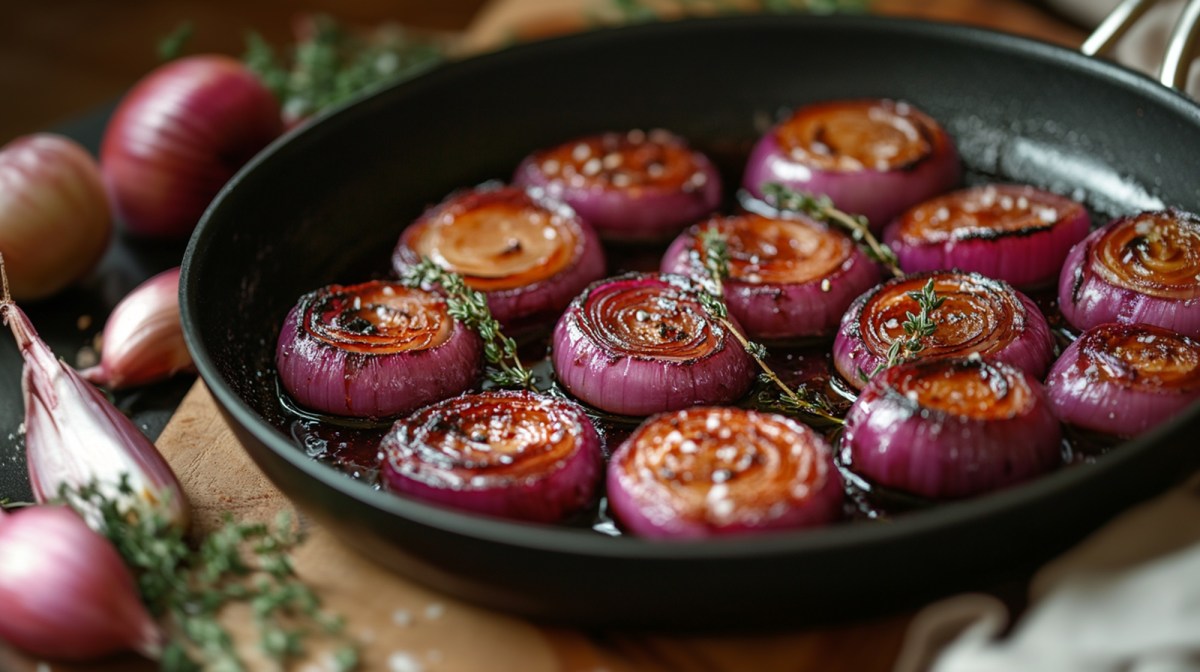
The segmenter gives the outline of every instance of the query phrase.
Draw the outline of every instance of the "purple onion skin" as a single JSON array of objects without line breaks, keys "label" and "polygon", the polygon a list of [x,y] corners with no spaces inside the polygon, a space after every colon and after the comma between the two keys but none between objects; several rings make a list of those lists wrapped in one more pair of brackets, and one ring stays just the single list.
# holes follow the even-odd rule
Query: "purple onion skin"
[{"label": "purple onion skin", "polygon": [[[849,258],[834,272],[824,278],[802,283],[752,283],[730,277],[723,282],[724,296],[728,309],[750,338],[765,340],[781,340],[801,338],[825,338],[834,334],[848,306],[860,294],[879,282],[881,274],[880,268],[856,247]],[[693,226],[674,240],[661,261],[661,272],[687,276],[700,281],[709,275],[692,253],[699,229]]]},{"label": "purple onion skin", "polygon": [[[620,188],[595,184],[573,185],[547,175],[536,155],[527,156],[518,166],[513,177],[513,184],[543,189],[548,196],[566,202],[586,221],[592,225],[603,240],[622,242],[657,242],[669,240],[689,224],[714,211],[721,202],[722,184],[719,172],[708,157],[701,152],[692,150],[689,155],[696,166],[691,183],[674,189],[645,184],[630,188]],[[671,143],[685,144],[680,137],[658,130]]]},{"label": "purple onion skin", "polygon": [[[1200,339],[1200,298],[1178,299],[1148,295],[1129,288],[1113,285],[1089,268],[1091,251],[1109,227],[1095,230],[1071,249],[1066,259],[1059,279],[1058,290],[1059,307],[1066,321],[1079,330],[1087,330],[1105,323],[1148,324],[1165,328],[1195,339]],[[1169,211],[1191,220],[1195,216]],[[1120,219],[1108,226],[1119,224]]]},{"label": "purple onion skin", "polygon": [[[396,423],[381,442],[381,477],[388,490],[455,508],[504,518],[544,523],[559,522],[591,505],[595,500],[604,464],[599,436],[591,421],[579,406],[567,400],[543,396],[528,392],[501,391],[459,397],[419,411],[409,418]],[[491,422],[511,416],[505,405],[517,404],[515,414],[523,411],[521,404],[545,405],[555,417],[551,419],[536,415],[532,422],[552,431],[548,438],[559,432],[569,435],[573,442],[569,452],[535,468],[522,468],[522,457],[535,461],[541,456],[516,455],[510,464],[492,464],[482,467],[465,464],[462,453],[448,454],[430,445],[429,438],[451,426],[458,428],[465,422],[456,407],[465,405],[466,413],[480,412],[479,405],[498,407],[484,419]],[[528,452],[537,451],[535,445],[524,447]],[[511,432],[518,435],[528,436],[528,432]]]},{"label": "purple onion skin", "polygon": [[[884,231],[884,241],[897,255],[900,267],[907,273],[952,269],[973,272],[1005,281],[1019,288],[1033,289],[1050,286],[1057,280],[1070,249],[1087,235],[1092,222],[1085,208],[1067,198],[1032,188],[1013,185],[987,185],[1015,196],[1021,191],[1029,191],[1042,201],[1055,204],[1058,211],[1067,213],[1050,228],[992,232],[966,237],[949,237],[945,240],[914,243],[898,233],[902,221],[925,204],[917,205],[889,224]],[[981,190],[974,187],[955,194],[969,194]]]},{"label": "purple onion skin", "polygon": [[795,190],[815,195],[826,195],[841,210],[866,216],[873,231],[878,232],[896,216],[911,206],[957,185],[961,178],[961,166],[957,151],[948,138],[942,151],[935,151],[916,164],[886,171],[866,169],[850,172],[814,168],[794,161],[780,145],[774,128],[761,137],[751,152],[744,172],[743,187],[757,198],[764,199],[763,184],[778,183]]},{"label": "purple onion skin", "polygon": [[[1054,360],[1054,340],[1046,319],[1034,302],[1022,293],[1003,283],[1006,291],[1013,293],[1023,310],[1018,337],[996,351],[980,354],[985,360],[1008,364],[1024,370],[1037,379],[1041,380]],[[865,304],[874,294],[890,282],[896,282],[903,279],[896,279],[880,285],[857,298],[846,312],[834,341],[833,352],[835,366],[845,380],[859,390],[866,386],[858,372],[870,373],[885,360],[886,353],[877,353],[871,350],[863,340],[860,322]],[[971,355],[974,350],[961,350],[948,356],[963,357]],[[922,359],[937,355],[927,352],[921,355]],[[907,276],[913,278],[924,278],[934,274]]]},{"label": "purple onion skin", "polygon": [[[951,499],[972,496],[1014,485],[1056,468],[1061,464],[1061,427],[1039,382],[1023,371],[1006,365],[964,360],[940,360],[903,364],[877,374],[851,407],[847,415],[842,441],[843,457],[852,470],[878,485],[932,499]],[[1027,408],[989,418],[972,417],[926,406],[893,388],[890,381],[914,368],[964,365],[986,367],[1023,380],[1033,398]]]},{"label": "purple onion skin", "polygon": [[[1047,377],[1046,388],[1049,399],[1058,417],[1067,424],[1087,430],[1127,438],[1144,433],[1172,419],[1200,399],[1200,370],[1194,368],[1200,356],[1200,345],[1186,337],[1142,325],[1123,325],[1112,323],[1092,328],[1069,346],[1055,363]],[[1153,386],[1147,379],[1155,376],[1136,373],[1129,377],[1101,374],[1099,364],[1083,351],[1106,334],[1128,334],[1142,345],[1151,345],[1165,335],[1184,343],[1192,356],[1189,380],[1178,386]],[[1174,362],[1187,361],[1181,357],[1175,357]]]},{"label": "purple onion skin", "polygon": [[[746,394],[754,380],[754,362],[738,342],[713,322],[713,329],[720,333],[720,342],[711,352],[692,359],[669,359],[618,352],[592,338],[581,325],[588,297],[608,283],[679,283],[690,288],[691,282],[677,275],[673,281],[659,281],[657,276],[631,274],[595,282],[573,301],[555,326],[551,358],[557,378],[564,388],[580,400],[602,410],[621,415],[642,416],[699,405],[730,403]],[[694,308],[711,320],[698,304]]]},{"label": "purple onion skin", "polygon": [[410,412],[432,402],[462,393],[477,383],[482,369],[482,343],[477,335],[456,321],[447,340],[434,348],[379,355],[347,352],[317,339],[298,325],[300,304],[290,310],[284,322],[277,345],[276,363],[280,379],[288,393],[302,406],[319,412],[352,417],[384,418]]},{"label": "purple onion skin", "polygon": [[[560,272],[517,287],[498,289],[476,286],[470,276],[464,276],[467,284],[487,294],[489,310],[509,336],[545,330],[561,313],[568,303],[585,287],[605,274],[606,262],[602,244],[594,228],[563,203],[544,194],[529,191],[528,196],[531,201],[560,216],[574,221],[579,231],[579,240],[571,255],[572,261]],[[467,199],[483,202],[505,199],[523,190],[489,185],[451,195],[442,203],[427,210],[414,224],[438,218],[448,208]],[[397,275],[402,276],[407,269],[421,262],[420,255],[409,246],[408,231],[416,230],[410,227],[401,237],[393,253],[392,266]]]},{"label": "purple onion skin", "polygon": [[[695,408],[652,417],[614,451],[606,476],[609,507],[623,528],[637,536],[657,539],[686,540],[822,526],[841,517],[844,494],[841,476],[833,462],[832,451],[824,439],[805,426],[783,416],[731,408]],[[765,460],[745,460],[746,469],[717,484],[713,479],[715,469],[735,471],[737,459],[721,461],[703,444],[693,453],[672,453],[689,478],[686,484],[663,478],[661,472],[641,464],[626,468],[630,461],[637,461],[639,451],[661,448],[671,432],[683,431],[683,437],[701,444],[719,437],[722,429],[688,432],[687,416],[712,413],[732,414],[716,423],[744,441],[749,435],[762,440],[762,435],[745,431],[742,417],[763,418],[784,430],[774,436],[781,444],[761,443],[753,446],[758,453],[769,455]],[[699,505],[695,497],[680,496],[679,491],[699,487],[706,489]],[[724,496],[714,497],[716,487],[726,487]],[[744,447],[731,443],[721,447],[739,449]],[[798,474],[784,473],[790,466],[798,470]]]}]

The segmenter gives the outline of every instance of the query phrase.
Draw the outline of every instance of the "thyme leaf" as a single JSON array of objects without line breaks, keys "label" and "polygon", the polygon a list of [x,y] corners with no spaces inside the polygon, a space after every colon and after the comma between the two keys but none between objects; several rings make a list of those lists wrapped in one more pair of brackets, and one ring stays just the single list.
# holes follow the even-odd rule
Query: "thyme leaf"
[{"label": "thyme leaf", "polygon": [[828,197],[824,195],[816,196],[792,189],[784,185],[774,182],[763,184],[762,189],[766,200],[779,210],[798,212],[846,231],[870,259],[884,265],[896,277],[903,275],[894,252],[871,232],[866,218],[860,215],[847,213],[836,208]]},{"label": "thyme leaf", "polygon": [[511,387],[535,390],[533,374],[521,364],[515,340],[502,333],[500,325],[492,315],[488,307],[486,295],[466,285],[461,275],[441,267],[427,257],[423,257],[420,262],[407,268],[402,275],[402,282],[408,286],[424,288],[436,286],[445,294],[449,315],[480,335],[484,343],[484,357],[489,365],[485,373],[488,380],[498,387]]},{"label": "thyme leaf", "polygon": [[192,547],[171,520],[164,505],[133,498],[127,475],[121,479],[115,496],[105,495],[95,482],[76,488],[63,487],[59,497],[78,511],[98,512],[98,531],[110,540],[137,579],[140,596],[151,613],[162,621],[169,638],[159,664],[165,672],[180,672],[206,669],[236,671],[248,669],[236,649],[234,638],[218,619],[225,606],[235,603],[249,603],[254,616],[261,651],[282,668],[306,654],[306,643],[316,636],[332,637],[344,643],[334,657],[341,672],[357,669],[357,646],[342,635],[340,618],[322,610],[318,596],[296,576],[290,555],[304,538],[285,512],[272,524],[236,521],[227,514],[221,527]]},{"label": "thyme leaf", "polygon": [[925,349],[925,340],[936,332],[937,326],[932,314],[944,303],[945,298],[936,294],[933,277],[929,279],[920,291],[907,292],[907,296],[918,303],[918,313],[906,312],[906,318],[902,325],[904,336],[893,341],[890,345],[883,361],[869,374],[859,373],[866,380],[885,369],[913,359]]},{"label": "thyme leaf", "polygon": [[701,231],[697,236],[702,248],[695,259],[707,273],[706,281],[699,284],[706,290],[700,293],[701,304],[743,347],[751,356],[762,371],[761,376],[779,391],[775,396],[765,389],[758,397],[761,404],[791,415],[802,414],[835,424],[843,424],[843,420],[834,415],[826,400],[814,401],[814,395],[805,388],[802,393],[787,386],[765,361],[768,353],[764,345],[749,340],[730,322],[723,292],[723,280],[729,276],[729,256],[727,239],[716,227],[710,226]]}]

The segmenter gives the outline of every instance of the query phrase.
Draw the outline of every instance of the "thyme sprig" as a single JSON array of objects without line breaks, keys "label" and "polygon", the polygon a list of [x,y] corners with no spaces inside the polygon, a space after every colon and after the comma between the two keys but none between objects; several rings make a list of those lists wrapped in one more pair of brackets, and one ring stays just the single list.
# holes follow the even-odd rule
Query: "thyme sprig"
[{"label": "thyme sprig", "polygon": [[501,387],[511,387],[534,390],[536,386],[532,372],[524,367],[519,358],[516,342],[502,333],[500,325],[492,315],[488,307],[486,295],[466,285],[461,275],[443,268],[427,257],[423,257],[419,263],[410,266],[402,273],[402,282],[411,287],[438,287],[446,296],[448,311],[451,316],[480,335],[484,343],[484,356],[489,366],[485,372],[487,379],[495,385]]},{"label": "thyme sprig", "polygon": [[253,612],[261,651],[281,669],[305,655],[307,643],[315,637],[332,637],[342,643],[332,656],[336,669],[345,672],[358,667],[358,647],[342,635],[342,619],[322,609],[318,596],[297,577],[289,554],[304,540],[289,516],[282,513],[273,525],[235,521],[227,515],[222,526],[193,547],[167,514],[166,507],[135,498],[127,477],[122,478],[114,496],[107,496],[96,483],[60,491],[60,498],[77,510],[96,513],[99,532],[109,539],[137,578],[139,592],[149,611],[162,622],[168,637],[159,666],[166,672],[189,672],[201,670],[245,671],[247,666],[236,649],[235,640],[219,619],[224,608],[235,603],[248,604]]},{"label": "thyme sprig", "polygon": [[865,381],[885,369],[914,359],[925,347],[925,340],[936,332],[937,324],[933,319],[933,313],[945,302],[945,297],[938,296],[935,290],[934,279],[930,278],[920,291],[907,292],[907,296],[917,302],[919,310],[915,314],[910,311],[906,312],[906,319],[902,324],[904,336],[893,341],[888,348],[884,361],[880,362],[870,374],[865,374],[860,369],[860,375]]},{"label": "thyme sprig", "polygon": [[812,393],[805,387],[794,390],[784,383],[765,360],[768,354],[765,346],[747,339],[729,320],[723,292],[723,282],[729,275],[729,256],[727,239],[717,228],[710,226],[699,232],[697,238],[701,245],[698,261],[707,273],[706,281],[701,283],[706,291],[700,293],[701,304],[743,347],[751,356],[762,371],[760,376],[764,381],[778,389],[778,395],[771,395],[765,391],[759,395],[760,403],[789,414],[803,414],[834,424],[843,424],[843,420],[834,414],[827,401]]},{"label": "thyme sprig", "polygon": [[867,255],[871,259],[882,264],[896,277],[903,275],[894,252],[871,232],[866,218],[861,215],[848,213],[836,208],[828,197],[824,195],[816,196],[790,188],[779,183],[765,183],[762,188],[766,200],[777,209],[802,213],[818,220],[845,230]]}]

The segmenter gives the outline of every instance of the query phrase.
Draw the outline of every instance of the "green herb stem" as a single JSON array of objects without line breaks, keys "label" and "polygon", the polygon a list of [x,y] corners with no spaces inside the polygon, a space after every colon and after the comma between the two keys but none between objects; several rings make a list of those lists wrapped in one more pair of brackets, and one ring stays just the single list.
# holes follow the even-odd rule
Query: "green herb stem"
[{"label": "green herb stem", "polygon": [[427,257],[423,257],[420,262],[407,268],[402,275],[402,282],[411,287],[438,287],[445,295],[450,315],[481,336],[484,343],[484,357],[489,366],[485,374],[489,381],[500,387],[511,387],[534,390],[535,382],[532,372],[525,368],[520,360],[516,342],[502,333],[500,325],[490,312],[485,294],[467,286],[462,276],[439,266]]},{"label": "green herb stem", "polygon": [[780,210],[798,212],[846,231],[871,259],[882,264],[896,277],[905,275],[898,265],[898,260],[894,252],[870,231],[869,224],[865,217],[845,212],[836,208],[828,197],[823,195],[817,196],[795,190],[778,183],[767,183],[762,186],[764,196],[769,203]]},{"label": "green herb stem", "polygon": [[908,292],[908,296],[917,302],[919,310],[915,314],[910,311],[906,313],[906,319],[902,324],[904,336],[892,342],[883,361],[869,374],[859,374],[866,380],[883,370],[914,359],[925,349],[925,341],[936,332],[937,324],[933,319],[933,313],[945,302],[945,297],[938,296],[935,290],[934,279],[930,278],[920,291]]}]

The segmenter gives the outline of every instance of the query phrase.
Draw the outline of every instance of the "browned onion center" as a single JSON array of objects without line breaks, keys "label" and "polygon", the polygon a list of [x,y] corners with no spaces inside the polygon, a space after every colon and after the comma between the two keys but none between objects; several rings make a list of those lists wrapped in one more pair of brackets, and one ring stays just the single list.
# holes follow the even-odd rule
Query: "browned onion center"
[{"label": "browned onion center", "polygon": [[1083,207],[1049,195],[1027,186],[987,185],[948,194],[927,201],[913,208],[903,215],[898,224],[898,235],[906,242],[913,245],[979,238],[991,238],[1018,233],[1029,233],[1050,228],[1068,217],[1078,216]]},{"label": "browned onion center", "polygon": [[777,142],[790,158],[822,170],[837,171],[856,171],[865,170],[890,171],[914,165],[929,156],[939,144],[940,127],[930,118],[908,104],[884,100],[839,101],[810,105],[799,109],[775,130]]},{"label": "browned onion center", "polygon": [[1167,329],[1149,325],[1106,324],[1091,330],[1079,338],[1080,358],[1076,365],[1089,379],[1117,382],[1125,386],[1147,391],[1162,389],[1190,391],[1200,388],[1200,343]]},{"label": "browned onion center", "polygon": [[409,428],[411,443],[423,461],[450,470],[461,469],[478,476],[512,478],[541,475],[553,470],[554,464],[570,456],[575,450],[581,434],[578,412],[564,401],[532,393],[485,392],[455,398],[424,409],[405,421]]},{"label": "browned onion center", "polygon": [[630,278],[618,278],[592,289],[585,299],[579,317],[579,326],[594,341],[613,354],[676,361],[686,361],[700,359],[721,348],[726,337],[725,329],[713,320],[684,281],[668,282],[654,276],[639,276]]},{"label": "browned onion center", "polygon": [[[840,268],[854,251],[854,243],[848,236],[817,223],[806,220],[786,220],[767,218],[753,213],[710,220],[704,227],[715,227],[726,237],[728,247],[730,279],[751,284],[798,284],[816,281],[829,276]],[[697,236],[694,249],[699,255],[704,253],[703,242]]]},{"label": "browned onion center", "polygon": [[905,398],[923,408],[944,412],[948,414],[985,420],[1012,418],[1027,412],[1034,404],[1035,396],[1025,379],[1014,370],[1005,370],[978,360],[932,360],[889,369],[884,372],[886,384]]},{"label": "browned onion center", "polygon": [[909,296],[909,292],[920,292],[930,276],[934,278],[934,290],[945,302],[931,314],[937,328],[934,333],[923,341],[922,358],[961,357],[974,353],[986,355],[998,352],[1020,337],[1025,324],[1025,308],[1015,293],[1004,284],[977,274],[938,272],[931,276],[923,274],[888,282],[866,301],[860,317],[860,332],[867,347],[877,356],[885,356],[892,342],[907,337],[903,325],[910,313],[917,314],[921,311],[918,302]]},{"label": "browned onion center", "polygon": [[700,168],[693,152],[680,138],[660,129],[647,132],[633,130],[626,133],[608,133],[572,141],[534,154],[533,159],[546,177],[575,188],[594,187],[637,190],[649,188],[675,191],[697,189],[705,183],[707,176]]},{"label": "browned onion center", "polygon": [[683,516],[724,523],[734,518],[763,513],[784,502],[802,502],[820,490],[828,476],[815,436],[784,416],[760,413],[737,408],[695,408],[658,416],[640,427],[631,437],[633,449],[623,453],[625,461],[611,466],[632,476]]},{"label": "browned onion center", "polygon": [[1180,212],[1164,211],[1137,215],[1119,220],[1108,228],[1091,248],[1092,268],[1109,284],[1156,297],[1183,300],[1200,298],[1200,219]]},{"label": "browned onion center", "polygon": [[445,342],[450,336],[454,323],[442,298],[419,289],[408,288],[397,283],[375,281],[347,287],[332,286],[326,291],[315,294],[302,308],[302,325],[314,337],[344,350],[366,354],[385,354],[434,348]]},{"label": "browned onion center", "polygon": [[462,275],[469,286],[482,291],[490,291],[522,287],[556,275],[575,260],[582,233],[577,223],[570,217],[535,202],[522,190],[509,188],[470,193],[443,206],[432,216],[415,223],[405,235],[406,244],[419,256],[428,257],[440,266]]}]

